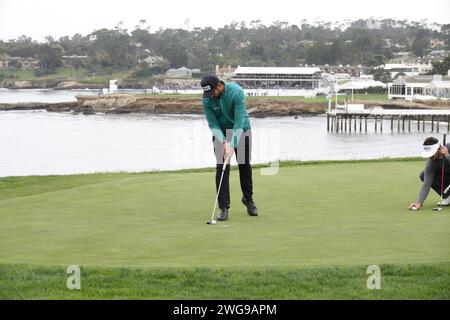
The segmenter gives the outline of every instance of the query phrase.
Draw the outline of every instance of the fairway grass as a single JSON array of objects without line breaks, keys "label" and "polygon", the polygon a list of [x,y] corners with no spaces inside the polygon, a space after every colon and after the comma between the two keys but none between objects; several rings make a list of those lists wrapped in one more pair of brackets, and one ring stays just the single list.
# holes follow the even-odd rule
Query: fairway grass
[{"label": "fairway grass", "polygon": [[[282,166],[276,175],[265,176],[254,170],[255,199],[261,214],[257,217],[249,217],[240,201],[239,177],[236,169],[231,172],[231,199],[230,220],[213,226],[207,224],[214,202],[213,170],[154,173],[128,173],[0,178],[0,298],[219,298],[269,298],[273,299],[322,298],[449,298],[450,286],[450,208],[437,213],[431,210],[440,197],[431,191],[423,210],[414,213],[405,208],[416,199],[420,185],[418,177],[425,161],[392,161],[337,162]],[[80,292],[65,292],[65,267],[78,264],[82,269],[84,287]],[[366,288],[368,265],[380,265],[385,286],[376,293]],[[98,279],[109,279],[104,283]]]}]

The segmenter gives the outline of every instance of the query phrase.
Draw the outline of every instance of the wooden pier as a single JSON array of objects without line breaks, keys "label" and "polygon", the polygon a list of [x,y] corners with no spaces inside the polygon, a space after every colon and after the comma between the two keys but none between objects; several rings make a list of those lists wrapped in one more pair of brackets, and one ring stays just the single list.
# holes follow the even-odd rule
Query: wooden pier
[{"label": "wooden pier", "polygon": [[399,110],[365,110],[362,112],[347,112],[339,110],[327,113],[327,132],[342,132],[347,133],[356,132],[368,133],[368,123],[373,123],[374,131],[382,133],[387,128],[383,128],[384,120],[387,120],[390,125],[390,132],[410,132],[413,130],[417,132],[424,132],[428,129],[438,133],[442,130],[446,130],[446,132],[450,132],[450,109],[441,109]]}]

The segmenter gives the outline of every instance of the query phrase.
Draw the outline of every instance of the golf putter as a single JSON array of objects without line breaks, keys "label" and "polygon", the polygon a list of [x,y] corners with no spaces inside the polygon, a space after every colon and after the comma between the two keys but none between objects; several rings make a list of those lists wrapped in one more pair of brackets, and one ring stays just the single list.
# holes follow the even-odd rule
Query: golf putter
[{"label": "golf putter", "polygon": [[[444,172],[445,158],[442,159],[441,179],[441,190],[439,206],[432,209],[435,211],[439,211],[438,212],[442,210],[443,194],[444,193],[448,190],[450,186],[448,187],[444,190]],[[443,146],[447,145],[446,144],[446,134],[443,134]]]},{"label": "golf putter", "polygon": [[444,191],[444,195],[445,194],[450,190],[450,185],[449,186],[448,185]]},{"label": "golf putter", "polygon": [[208,224],[216,224],[215,215],[215,211],[217,206],[218,200],[219,195],[223,178],[228,162],[229,158],[224,160],[223,166],[220,180],[219,185],[216,196],[214,207],[212,213],[211,220],[206,223]]}]

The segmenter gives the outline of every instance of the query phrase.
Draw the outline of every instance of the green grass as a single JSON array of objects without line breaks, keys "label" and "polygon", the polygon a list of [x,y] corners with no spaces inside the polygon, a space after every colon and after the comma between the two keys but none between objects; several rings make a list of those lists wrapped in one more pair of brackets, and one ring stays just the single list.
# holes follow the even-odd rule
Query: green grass
[{"label": "green grass", "polygon": [[381,277],[381,290],[368,290],[367,285],[367,266],[304,268],[187,268],[164,268],[148,269],[81,267],[81,290],[69,290],[66,285],[68,276],[65,267],[0,264],[0,299],[400,299],[450,299],[450,263],[441,264],[387,265],[380,265]]},{"label": "green grass", "polygon": [[12,68],[9,68],[5,69],[0,69],[0,75],[2,78],[9,79],[14,78],[17,80],[31,80],[36,79],[36,77],[34,73],[34,70],[28,69],[24,69],[26,70]]},{"label": "green grass", "polygon": [[56,69],[54,73],[40,77],[36,77],[34,70],[30,69],[17,69],[13,68],[5,69],[0,69],[0,75],[4,75],[6,79],[7,78],[16,78],[16,80],[35,80],[39,79],[42,80],[61,79],[74,80],[88,76],[86,70],[82,69],[77,70],[73,68],[65,67],[61,67]]},{"label": "green grass", "polygon": [[[255,102],[261,99],[268,99],[276,101],[298,102],[311,103],[328,103],[328,99],[324,96],[320,96],[313,98],[300,97],[290,96],[284,96],[282,97],[249,97],[246,99],[250,102]],[[358,101],[388,101],[387,94],[354,94],[354,98],[355,102]],[[347,100],[351,104],[351,95],[346,96],[341,94],[338,98],[338,103],[343,103]],[[335,103],[335,98],[333,98],[332,102]]]},{"label": "green grass", "polygon": [[[325,96],[320,96],[313,98],[308,98],[296,96],[265,97],[251,96],[247,98],[247,102],[252,105],[262,100],[266,101],[269,100],[276,102],[289,102],[296,103],[317,104],[321,104],[325,105],[329,102]],[[163,94],[165,95],[157,94],[134,94],[138,97],[143,98],[162,98],[160,97],[179,99],[201,99],[201,94]],[[354,103],[367,101],[388,102],[387,94],[354,94]],[[349,96],[338,96],[338,103],[341,104],[345,103],[347,97],[347,102],[351,104],[351,95]],[[333,99],[332,103],[335,104],[335,99]]]},{"label": "green grass", "polygon": [[53,73],[39,77],[37,77],[32,69],[23,69],[25,70],[14,68],[0,69],[0,75],[3,75],[5,79],[10,79],[14,78],[17,80],[50,80],[54,79],[65,80],[74,80],[84,84],[96,84],[103,83],[108,84],[110,79],[126,79],[131,75],[132,71],[116,72],[111,74],[101,75],[90,75],[87,69],[81,68],[77,69],[66,66],[55,69]]},{"label": "green grass", "polygon": [[[133,288],[133,279],[143,273],[163,275],[169,284],[172,280],[171,272],[185,274],[185,297],[202,298],[202,293],[190,296],[202,283],[197,279],[217,276],[221,286],[228,286],[224,279],[231,278],[230,290],[217,293],[217,298],[251,297],[251,288],[244,290],[246,274],[246,269],[256,288],[267,286],[273,289],[254,298],[268,298],[271,291],[274,298],[322,297],[338,298],[375,297],[365,289],[356,289],[367,276],[365,270],[369,264],[388,265],[386,270],[401,270],[392,274],[394,287],[380,298],[449,298],[450,286],[449,272],[450,250],[450,209],[437,213],[431,210],[439,197],[432,191],[423,209],[414,213],[405,208],[416,199],[420,184],[418,175],[425,162],[409,159],[392,161],[334,162],[303,165],[284,165],[274,176],[262,176],[256,168],[254,172],[255,199],[262,215],[256,218],[249,217],[240,201],[239,178],[235,169],[231,175],[232,204],[229,221],[207,226],[214,199],[213,174],[210,170],[132,174],[125,173],[63,176],[0,178],[0,286],[6,286],[7,297],[23,297],[37,289],[38,297],[59,297],[58,289],[53,284],[63,266],[78,265],[95,275],[106,270],[112,274],[123,272],[115,284],[119,297],[140,297],[139,289]],[[44,293],[32,286],[20,295],[14,286],[26,288],[27,281],[44,281],[48,274],[49,286]],[[84,297],[114,297],[115,289],[110,292],[99,285],[93,287],[92,295],[81,293]],[[183,294],[163,291],[164,279],[159,290],[144,296],[176,298]],[[290,278],[301,283],[309,273],[311,277],[309,286],[289,289]],[[342,291],[327,291],[320,286],[338,281]],[[336,266],[338,280],[324,276],[331,266]],[[129,275],[131,288],[120,291]],[[135,274],[122,268],[140,268]],[[410,268],[421,270],[415,277]],[[218,289],[209,287],[204,290],[214,292]],[[174,279],[172,286],[180,286]],[[355,281],[346,282],[355,275]]]},{"label": "green grass", "polygon": [[183,99],[198,99],[200,103],[202,96],[202,94],[180,94],[176,93],[172,94],[155,94],[151,93],[147,94],[137,93],[139,94],[132,94],[137,97],[142,98],[164,98]]},{"label": "green grass", "polygon": [[57,71],[53,74],[48,76],[51,78],[60,78],[70,80],[84,79],[84,78],[88,77],[88,73],[86,69],[81,68],[77,69],[68,67],[62,67],[57,69]]},{"label": "green grass", "polygon": [[109,84],[110,79],[119,79],[126,80],[132,73],[132,71],[124,71],[122,72],[115,72],[111,74],[99,74],[91,76],[87,78],[81,79],[79,82],[83,84]]},{"label": "green grass", "polygon": [[[308,98],[296,96],[265,97],[255,96],[251,96],[246,98],[249,103],[256,103],[261,100],[269,100],[285,102],[299,102],[315,104],[326,104],[329,102],[325,96],[320,96],[313,98]],[[382,102],[388,101],[387,94],[355,94],[354,97],[355,102],[358,101],[378,101]],[[136,96],[141,97],[167,97],[179,99],[194,98],[201,98],[201,94],[166,94],[162,95],[158,94],[136,94]],[[338,96],[338,103],[345,103],[346,96]],[[347,101],[350,103],[351,101],[351,95],[347,96]],[[333,104],[335,103],[335,99],[333,99]]]}]

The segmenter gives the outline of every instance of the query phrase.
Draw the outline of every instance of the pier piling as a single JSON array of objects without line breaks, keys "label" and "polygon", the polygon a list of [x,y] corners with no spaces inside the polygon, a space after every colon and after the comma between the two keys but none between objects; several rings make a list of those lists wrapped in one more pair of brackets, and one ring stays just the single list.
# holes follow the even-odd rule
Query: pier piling
[{"label": "pier piling", "polygon": [[428,110],[386,110],[374,112],[367,111],[356,113],[336,111],[328,112],[326,116],[327,126],[327,132],[337,132],[347,133],[358,132],[358,127],[357,123],[359,119],[359,132],[363,133],[363,120],[364,122],[364,133],[368,132],[369,121],[373,120],[374,126],[373,128],[375,132],[383,133],[384,120],[390,121],[390,131],[394,133],[395,127],[395,119],[397,123],[397,132],[411,132],[411,122],[417,121],[417,132],[425,132],[427,127],[426,122],[430,123],[429,131],[438,133],[442,130],[440,122],[447,123],[447,132],[450,132],[450,109],[442,110],[426,109]]}]

